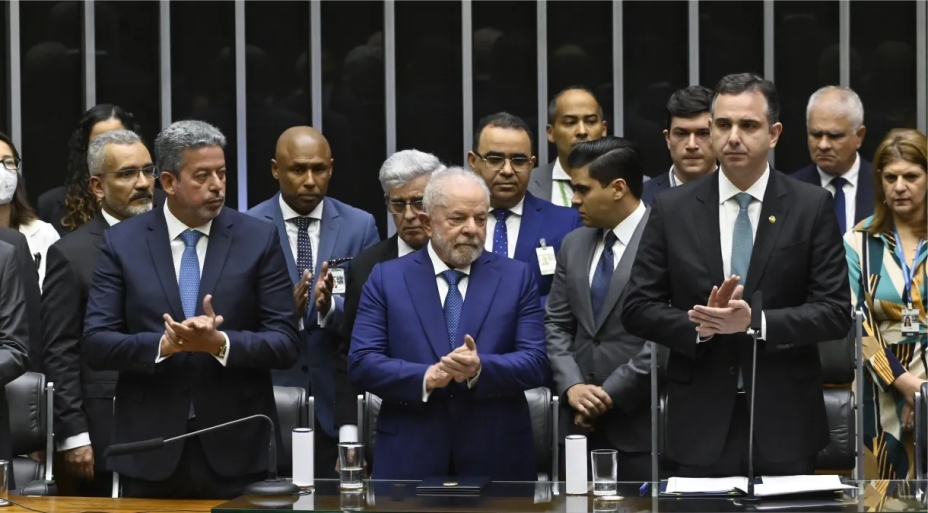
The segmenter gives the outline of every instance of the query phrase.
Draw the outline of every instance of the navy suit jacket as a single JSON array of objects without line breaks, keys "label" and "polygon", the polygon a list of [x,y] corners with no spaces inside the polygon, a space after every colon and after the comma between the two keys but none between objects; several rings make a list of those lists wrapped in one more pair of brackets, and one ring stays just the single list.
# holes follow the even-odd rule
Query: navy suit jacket
[{"label": "navy suit jacket", "polygon": [[[214,311],[225,318],[220,328],[230,338],[226,367],[208,353],[177,353],[156,364],[164,328],[163,314],[168,313],[176,320],[185,319],[163,209],[155,209],[106,229],[89,291],[81,355],[93,370],[118,370],[113,444],[185,434],[191,400],[201,428],[257,414],[264,414],[278,423],[270,372],[271,368],[289,368],[297,358],[297,338],[292,291],[276,231],[266,224],[224,207],[212,223],[199,286],[196,315],[202,315],[203,296],[211,293]],[[268,428],[262,422],[251,422],[199,438],[209,464],[217,474],[230,477],[257,473],[267,470]],[[158,451],[109,458],[109,469],[132,477],[157,481],[168,478],[179,462],[184,444],[176,442]]]},{"label": "navy suit jacket", "polygon": [[[556,255],[560,250],[561,242],[568,233],[583,225],[578,212],[574,209],[558,206],[548,201],[535,197],[530,193],[526,193],[523,205],[522,217],[514,255],[514,259],[526,263],[534,276],[542,306],[544,306],[553,281],[553,274],[545,276],[542,275],[539,267],[536,250],[541,246],[540,242],[543,238],[547,246],[553,247]],[[487,235],[492,238],[492,233]]]},{"label": "navy suit jacket", "polygon": [[[873,172],[872,163],[860,157],[860,166],[856,190],[854,223],[855,225],[873,214],[874,208],[873,179]],[[821,186],[821,178],[814,164],[811,164],[788,176],[798,180],[818,186]],[[847,226],[847,231],[854,227]]]},{"label": "navy suit jacket", "polygon": [[643,188],[641,201],[650,206],[653,204],[653,200],[655,195],[663,191],[671,188],[668,172],[664,172],[643,183]]},{"label": "navy suit jacket", "polygon": [[[325,197],[321,222],[319,249],[315,255],[314,270],[304,327],[300,335],[300,352],[298,361],[290,368],[273,372],[274,385],[301,387],[310,391],[314,397],[316,421],[330,436],[337,436],[335,424],[335,357],[338,344],[337,332],[344,299],[341,295],[333,297],[334,313],[325,330],[320,328],[313,293],[322,263],[328,260],[355,256],[365,249],[378,243],[380,239],[373,216],[365,211],[352,207],[333,198]],[[247,211],[248,215],[273,224],[276,228],[292,285],[298,283],[300,278],[296,268],[296,257],[291,250],[278,194]]]},{"label": "navy suit jacket", "polygon": [[543,315],[532,273],[524,263],[485,252],[471,266],[459,331],[454,346],[460,346],[466,333],[474,338],[481,363],[480,375],[473,388],[453,381],[446,388],[434,390],[426,403],[422,401],[424,376],[427,368],[452,351],[433,266],[426,248],[404,257],[375,265],[365,285],[353,331],[349,359],[349,379],[361,390],[367,390],[383,399],[378,418],[373,473],[373,479],[416,479],[446,475],[451,460],[458,476],[487,476],[494,480],[533,481],[536,476],[531,421],[524,391],[544,385],[551,376],[544,343]]}]

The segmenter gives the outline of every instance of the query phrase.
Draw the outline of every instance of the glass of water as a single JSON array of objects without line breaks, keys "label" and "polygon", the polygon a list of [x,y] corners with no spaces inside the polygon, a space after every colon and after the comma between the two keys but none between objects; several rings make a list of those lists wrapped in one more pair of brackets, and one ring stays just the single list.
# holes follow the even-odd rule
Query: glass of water
[{"label": "glass of water", "polygon": [[363,449],[363,445],[357,442],[338,443],[340,472],[340,488],[345,490],[360,489],[363,487],[364,460]]},{"label": "glass of water", "polygon": [[616,495],[617,491],[617,451],[613,449],[599,449],[591,451],[591,466],[593,482],[593,493],[597,496],[607,496]]},{"label": "glass of water", "polygon": [[10,505],[9,498],[9,484],[10,462],[5,460],[0,460],[0,507]]}]

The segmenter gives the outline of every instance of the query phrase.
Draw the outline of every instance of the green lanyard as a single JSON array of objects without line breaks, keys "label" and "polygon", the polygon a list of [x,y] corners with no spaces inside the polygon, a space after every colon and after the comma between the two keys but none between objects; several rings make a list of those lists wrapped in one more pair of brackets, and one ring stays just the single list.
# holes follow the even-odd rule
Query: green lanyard
[{"label": "green lanyard", "polygon": [[568,195],[565,186],[565,180],[557,180],[558,183],[563,203],[563,206],[570,207],[571,205],[571,199]]}]

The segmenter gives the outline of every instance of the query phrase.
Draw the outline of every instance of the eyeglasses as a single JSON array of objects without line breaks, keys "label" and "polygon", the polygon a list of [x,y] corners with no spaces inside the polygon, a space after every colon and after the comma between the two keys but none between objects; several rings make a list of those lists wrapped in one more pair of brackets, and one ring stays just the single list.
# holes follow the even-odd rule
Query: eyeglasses
[{"label": "eyeglasses", "polygon": [[116,175],[117,180],[134,181],[138,179],[140,173],[145,175],[146,178],[153,178],[157,176],[157,171],[156,166],[152,165],[141,168],[128,168],[115,171],[104,172],[103,175]]},{"label": "eyeglasses", "polygon": [[0,161],[5,169],[9,171],[16,171],[20,168],[22,161],[21,159],[14,157],[6,157]]},{"label": "eyeglasses", "polygon": [[404,214],[408,206],[410,206],[415,214],[423,212],[423,198],[413,198],[408,200],[391,200],[387,202],[388,210],[393,214]]},{"label": "eyeglasses", "polygon": [[498,172],[504,168],[506,161],[509,161],[511,167],[514,172],[518,173],[529,172],[532,168],[532,159],[528,157],[522,156],[506,157],[499,155],[484,156],[475,152],[475,154],[484,161],[488,170]]}]

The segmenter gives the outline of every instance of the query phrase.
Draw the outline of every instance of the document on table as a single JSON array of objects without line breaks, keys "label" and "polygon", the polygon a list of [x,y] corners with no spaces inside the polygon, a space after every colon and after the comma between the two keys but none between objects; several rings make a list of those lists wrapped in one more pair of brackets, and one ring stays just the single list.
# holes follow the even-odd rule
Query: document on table
[{"label": "document on table", "polygon": [[694,478],[672,477],[668,479],[666,488],[664,493],[671,494],[721,494],[733,492],[736,490],[746,490],[748,481],[746,477],[732,476],[734,477],[714,478]]},{"label": "document on table", "polygon": [[[838,475],[801,475],[797,476],[765,476],[755,483],[755,495],[759,497],[775,496],[854,489],[855,487],[843,484]],[[733,476],[721,478],[690,478],[672,477],[668,479],[664,494],[708,494],[747,493],[748,481],[746,477]]]}]

